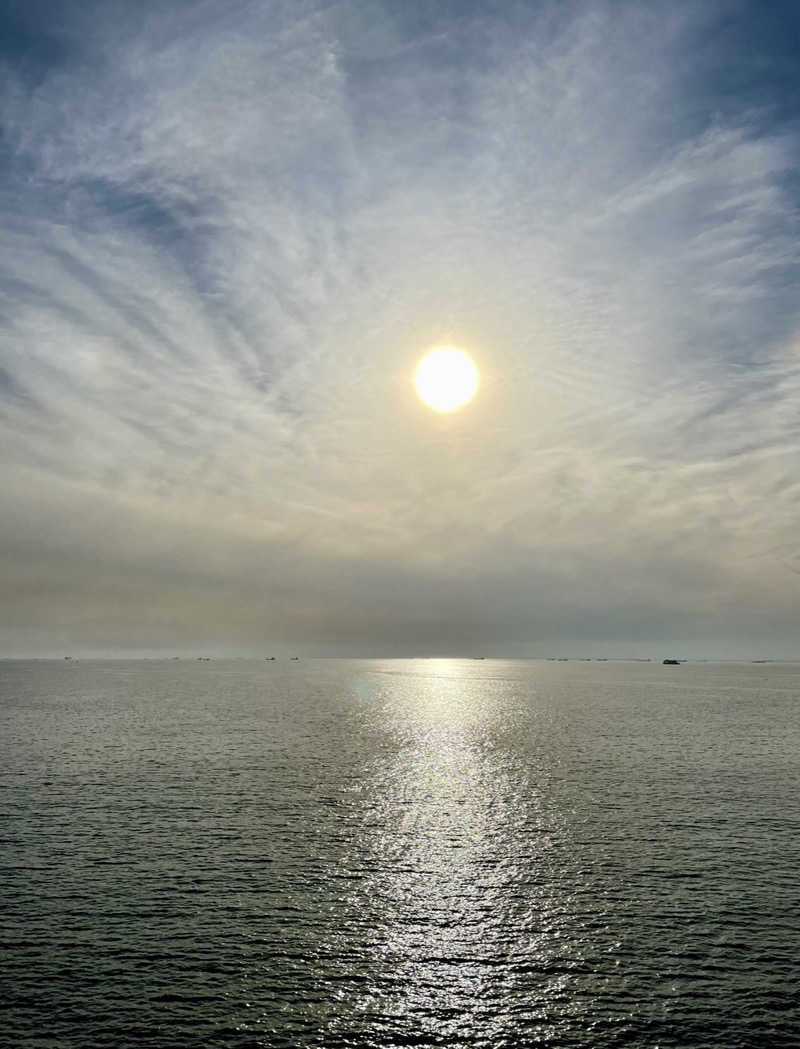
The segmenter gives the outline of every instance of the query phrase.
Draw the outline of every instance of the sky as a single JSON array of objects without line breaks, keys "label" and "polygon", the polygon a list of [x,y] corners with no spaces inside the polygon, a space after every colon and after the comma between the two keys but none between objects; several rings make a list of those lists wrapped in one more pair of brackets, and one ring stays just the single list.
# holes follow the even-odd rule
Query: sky
[{"label": "sky", "polygon": [[[794,3],[456,0],[231,0],[225,2],[5,0],[0,26],[0,655],[168,653],[375,655],[623,655],[800,658],[800,177],[800,8]],[[462,411],[437,415],[418,400],[411,381],[418,358],[443,342],[469,351],[481,372],[478,396]]]}]

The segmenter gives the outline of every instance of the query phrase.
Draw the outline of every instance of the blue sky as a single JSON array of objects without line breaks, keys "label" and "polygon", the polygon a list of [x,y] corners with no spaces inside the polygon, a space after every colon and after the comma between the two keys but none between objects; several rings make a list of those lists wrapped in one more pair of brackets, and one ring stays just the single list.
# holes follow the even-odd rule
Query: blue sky
[{"label": "blue sky", "polygon": [[[208,650],[388,653],[659,654],[665,644],[695,655],[797,655],[800,566],[800,351],[797,284],[800,13],[792,3],[360,3],[6,4],[0,35],[0,431],[4,512],[0,516],[0,653]],[[415,398],[410,378],[419,355],[441,341],[469,349],[481,370],[481,392],[468,410],[435,416]]]}]

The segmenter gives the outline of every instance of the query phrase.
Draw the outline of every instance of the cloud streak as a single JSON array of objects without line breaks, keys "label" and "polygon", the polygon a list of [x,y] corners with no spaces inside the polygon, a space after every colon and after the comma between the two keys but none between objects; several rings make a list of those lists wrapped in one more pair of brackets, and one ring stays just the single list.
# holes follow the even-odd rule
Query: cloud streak
[{"label": "cloud streak", "polygon": [[[797,337],[797,210],[791,179],[799,142],[792,124],[753,90],[732,101],[714,78],[734,44],[717,32],[734,6],[673,5],[667,10],[593,2],[492,13],[488,6],[435,16],[389,4],[200,5],[65,17],[59,55],[35,76],[12,54],[2,68],[5,175],[0,201],[7,234],[0,259],[0,434],[5,472],[3,632],[7,651],[66,643],[97,647],[336,642],[345,649],[407,651],[685,638],[728,647],[745,642],[786,655],[796,630],[800,342]],[[481,395],[467,413],[434,418],[415,401],[409,378],[421,350],[445,338],[472,350],[483,373]]]}]

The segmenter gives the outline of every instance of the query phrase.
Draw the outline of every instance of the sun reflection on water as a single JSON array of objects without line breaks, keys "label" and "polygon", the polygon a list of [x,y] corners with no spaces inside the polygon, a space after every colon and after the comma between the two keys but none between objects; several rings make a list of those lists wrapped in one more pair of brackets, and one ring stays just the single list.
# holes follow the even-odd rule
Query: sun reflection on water
[{"label": "sun reflection on water", "polygon": [[503,741],[519,714],[519,697],[486,688],[463,661],[428,661],[424,675],[396,677],[383,687],[378,707],[391,748],[372,770],[363,828],[368,878],[359,895],[373,917],[370,938],[376,977],[358,1005],[365,1015],[380,1012],[406,1031],[410,1023],[423,1030],[434,1021],[438,1037],[480,1033],[498,1040],[512,1020],[497,1003],[509,1002],[517,974],[515,961],[536,951],[548,903],[530,889],[536,870],[535,855],[549,849],[545,812],[530,767],[518,768]]}]

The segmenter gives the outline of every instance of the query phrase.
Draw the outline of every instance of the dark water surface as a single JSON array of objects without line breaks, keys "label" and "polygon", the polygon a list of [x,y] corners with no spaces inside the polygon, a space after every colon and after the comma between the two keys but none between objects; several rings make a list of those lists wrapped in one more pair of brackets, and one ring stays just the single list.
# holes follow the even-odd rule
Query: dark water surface
[{"label": "dark water surface", "polygon": [[800,697],[800,666],[431,661],[1,663],[0,1044],[14,1049],[346,1046],[777,1047],[800,1046]]}]

